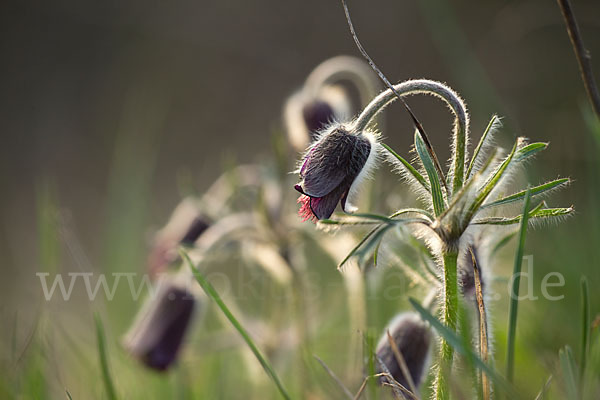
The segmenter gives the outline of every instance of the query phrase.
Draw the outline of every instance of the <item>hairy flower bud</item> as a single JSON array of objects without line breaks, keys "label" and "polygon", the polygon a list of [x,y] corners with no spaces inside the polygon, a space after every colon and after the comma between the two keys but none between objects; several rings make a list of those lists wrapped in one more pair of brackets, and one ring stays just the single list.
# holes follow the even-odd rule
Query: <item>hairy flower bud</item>
[{"label": "hairy flower bud", "polygon": [[299,172],[301,180],[294,188],[302,194],[298,201],[302,206],[299,213],[304,220],[319,220],[329,218],[339,202],[345,212],[353,212],[357,209],[352,205],[352,198],[356,196],[360,184],[373,168],[377,157],[375,148],[378,144],[375,137],[369,134],[357,134],[351,133],[342,126],[332,126],[311,147],[304,158]]},{"label": "hairy flower bud", "polygon": [[[400,353],[403,357],[415,387],[419,388],[428,360],[429,351],[432,340],[432,335],[429,326],[421,319],[419,315],[413,312],[404,312],[399,314],[391,320],[380,340],[376,349],[377,356],[385,365],[395,380],[407,389],[410,389],[410,385],[399,364],[393,349],[389,342],[387,332],[389,332]],[[377,372],[383,372],[380,367]]]}]

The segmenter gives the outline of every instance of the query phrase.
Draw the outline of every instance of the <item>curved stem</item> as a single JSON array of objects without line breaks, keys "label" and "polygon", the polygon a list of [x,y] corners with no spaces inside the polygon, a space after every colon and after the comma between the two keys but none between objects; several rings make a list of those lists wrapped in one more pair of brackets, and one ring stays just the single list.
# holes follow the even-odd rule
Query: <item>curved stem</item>
[{"label": "curved stem", "polygon": [[[456,331],[457,320],[458,302],[457,267],[457,261],[458,255],[457,251],[451,250],[443,252],[444,282],[444,295],[443,310],[443,322],[452,332]],[[441,343],[440,361],[438,372],[436,379],[436,400],[445,400],[449,398],[449,390],[448,383],[446,378],[451,372],[453,357],[453,348],[442,336]]]},{"label": "curved stem", "polygon": [[325,61],[320,64],[310,73],[305,82],[305,88],[314,97],[323,86],[347,80],[354,84],[358,90],[362,106],[375,96],[379,86],[378,81],[370,67],[361,60],[357,58],[349,56],[336,56]]},{"label": "curved stem", "polygon": [[[422,79],[418,80],[410,80],[394,85],[395,91],[402,97],[415,94],[429,94],[439,98],[446,102],[451,109],[456,118],[454,126],[453,135],[452,157],[453,161],[451,168],[450,174],[453,178],[452,192],[455,193],[463,186],[464,178],[466,151],[466,144],[468,139],[469,127],[469,118],[466,106],[464,102],[457,93],[447,86],[439,82]],[[388,89],[381,93],[367,105],[354,123],[353,128],[358,132],[364,131],[376,115],[384,109],[389,104],[397,99],[396,95],[392,90]]]}]

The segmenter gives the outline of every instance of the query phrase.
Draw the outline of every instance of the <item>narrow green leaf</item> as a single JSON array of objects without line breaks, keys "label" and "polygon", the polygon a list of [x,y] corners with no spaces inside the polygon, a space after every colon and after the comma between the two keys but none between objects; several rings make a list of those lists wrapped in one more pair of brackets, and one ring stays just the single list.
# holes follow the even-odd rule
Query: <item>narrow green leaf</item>
[{"label": "narrow green leaf", "polygon": [[[556,217],[568,215],[573,212],[573,207],[563,208],[540,208],[544,205],[540,202],[539,209],[533,209],[528,215],[528,219],[539,219]],[[472,222],[474,224],[501,225],[507,225],[516,224],[521,222],[522,216],[520,215],[511,218],[497,217],[492,217],[477,219]]]},{"label": "narrow green leaf", "polygon": [[507,244],[513,238],[518,235],[518,230],[507,233],[508,234],[504,235],[500,240],[499,239],[493,247],[490,253],[493,258],[499,250]]},{"label": "narrow green leaf", "polygon": [[426,217],[430,220],[432,221],[435,219],[432,214],[431,214],[425,210],[417,208],[405,208],[407,209],[402,209],[397,211],[388,217],[391,219],[393,219],[401,215],[409,213],[415,213],[420,214]]},{"label": "narrow green leaf", "polygon": [[491,192],[496,186],[502,177],[512,160],[514,156],[515,152],[517,148],[517,144],[516,142],[509,155],[505,159],[496,169],[490,176],[485,183],[483,187],[471,205],[467,214],[466,220],[469,221],[475,214]]},{"label": "narrow green leaf", "polygon": [[380,144],[401,163],[409,174],[418,182],[423,186],[423,188],[429,192],[430,190],[429,186],[425,178],[406,160],[398,154],[390,147],[384,143]]},{"label": "narrow green leaf", "polygon": [[67,390],[65,390],[65,394],[66,394],[68,400],[73,400],[71,395],[69,391]]},{"label": "narrow green leaf", "polygon": [[493,115],[486,128],[474,152],[467,170],[466,175],[467,179],[470,178],[472,172],[476,161],[479,154],[481,150],[485,144],[492,127],[496,124],[499,119],[497,115]]},{"label": "narrow green leaf", "polygon": [[525,197],[521,222],[519,233],[519,239],[517,251],[516,253],[512,278],[513,279],[510,294],[509,319],[507,345],[507,364],[506,375],[509,382],[513,382],[514,370],[514,359],[518,305],[521,271],[529,214],[528,210],[531,198],[531,192],[528,188]]},{"label": "narrow green leaf", "polygon": [[99,356],[101,367],[102,376],[107,396],[109,400],[116,400],[117,397],[112,378],[110,372],[106,350],[105,338],[103,326],[100,316],[96,312],[95,317],[96,331],[98,347]]},{"label": "narrow green leaf", "polygon": [[378,229],[380,229],[381,225],[379,225],[373,229],[362,238],[361,240],[340,263],[337,268],[340,269],[360,248]]},{"label": "narrow green leaf", "polygon": [[589,351],[590,347],[590,307],[589,294],[588,281],[586,277],[582,275],[581,280],[581,291],[582,313],[581,351],[580,361],[581,369],[581,376],[584,376],[587,360],[587,355]]},{"label": "narrow green leaf", "polygon": [[377,251],[378,247],[386,233],[391,229],[393,225],[384,225],[373,235],[364,244],[355,254],[357,256],[361,259],[362,263],[372,251]]},{"label": "narrow green leaf", "polygon": [[532,143],[524,146],[519,149],[516,153],[514,158],[514,162],[521,162],[542,150],[547,149],[548,143],[536,142],[537,143]]},{"label": "narrow green leaf", "polygon": [[415,147],[418,155],[427,173],[431,189],[433,209],[436,216],[442,215],[446,207],[444,197],[442,190],[442,183],[434,163],[426,147],[426,146],[418,132],[415,132]]},{"label": "narrow green leaf", "polygon": [[414,298],[409,298],[409,302],[422,317],[425,320],[430,323],[433,328],[459,353],[472,359],[475,366],[486,374],[513,399],[519,398],[515,391],[509,383],[491,367],[482,361],[480,357],[469,347],[464,346],[463,341],[458,335],[443,324],[418,302]]},{"label": "narrow green leaf", "polygon": [[561,367],[563,374],[563,379],[565,384],[569,399],[579,399],[578,381],[577,372],[577,367],[574,360],[571,349],[568,345],[564,349],[559,350],[559,358]]},{"label": "narrow green leaf", "polygon": [[[569,184],[569,178],[561,178],[556,180],[548,182],[538,186],[530,188],[532,197],[543,193],[565,184]],[[486,208],[503,205],[518,201],[524,198],[527,190],[525,190],[500,199],[483,205],[482,205],[481,209]]]},{"label": "narrow green leaf", "polygon": [[246,330],[238,320],[234,316],[225,304],[216,290],[212,285],[202,274],[199,270],[192,262],[188,255],[184,250],[180,249],[180,254],[182,258],[188,265],[192,271],[195,278],[205,292],[219,307],[223,313],[242,337],[265,371],[274,382],[283,398],[289,400],[290,397],[270,364],[262,354]]}]

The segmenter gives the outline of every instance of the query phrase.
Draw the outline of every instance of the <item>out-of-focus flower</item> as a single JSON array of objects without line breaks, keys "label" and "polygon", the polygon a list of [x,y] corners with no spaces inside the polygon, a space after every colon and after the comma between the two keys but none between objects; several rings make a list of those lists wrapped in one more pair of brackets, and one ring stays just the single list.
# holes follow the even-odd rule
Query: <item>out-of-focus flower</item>
[{"label": "out-of-focus flower", "polygon": [[306,88],[294,94],[287,100],[284,111],[284,117],[289,141],[293,148],[299,151],[303,151],[318,135],[318,133],[333,121],[339,121],[347,119],[351,114],[351,105],[346,91],[341,85],[326,85],[316,90],[309,90]]},{"label": "out-of-focus flower", "polygon": [[[410,385],[399,364],[392,348],[389,342],[387,332],[389,332],[400,353],[404,359],[409,373],[416,388],[418,388],[420,384],[429,359],[429,351],[432,339],[432,335],[429,326],[421,319],[419,315],[413,312],[404,312],[399,314],[390,322],[380,340],[376,349],[377,356],[385,365],[395,380],[407,389],[410,389]],[[377,372],[383,372],[380,367]]]},{"label": "out-of-focus flower", "polygon": [[368,133],[355,134],[350,132],[340,125],[331,126],[310,148],[303,159],[299,172],[301,180],[295,187],[302,195],[297,201],[302,204],[299,213],[303,220],[319,220],[329,218],[340,201],[344,212],[353,212],[357,209],[352,204],[358,192],[360,184],[370,173],[376,164],[378,143],[375,135]]},{"label": "out-of-focus flower", "polygon": [[190,291],[179,277],[163,276],[158,282],[156,292],[152,294],[138,314],[131,329],[124,338],[123,345],[128,352],[138,359],[148,367],[160,371],[167,370],[176,360],[187,331],[193,318],[194,312],[200,305],[199,298]]},{"label": "out-of-focus flower", "polygon": [[358,102],[360,106],[365,105],[376,95],[379,84],[377,78],[367,63],[360,59],[349,56],[336,56],[321,63],[310,73],[301,89],[288,98],[284,107],[284,120],[289,142],[296,151],[304,151],[309,144],[314,141],[329,124],[335,121],[340,122],[347,121],[352,114],[352,104],[349,88],[358,93]]},{"label": "out-of-focus flower", "polygon": [[169,221],[161,230],[156,233],[152,247],[148,259],[148,268],[151,276],[155,277],[164,272],[166,268],[178,258],[177,249],[177,245],[192,245],[210,225],[209,219],[200,213],[195,199],[191,198],[184,198],[171,214]]}]

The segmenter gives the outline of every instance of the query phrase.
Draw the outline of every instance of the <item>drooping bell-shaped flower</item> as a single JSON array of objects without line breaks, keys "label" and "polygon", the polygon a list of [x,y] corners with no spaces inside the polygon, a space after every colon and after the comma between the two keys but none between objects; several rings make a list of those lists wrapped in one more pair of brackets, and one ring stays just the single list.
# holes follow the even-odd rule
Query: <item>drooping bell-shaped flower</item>
[{"label": "drooping bell-shaped flower", "polygon": [[354,134],[341,125],[333,125],[310,147],[303,160],[299,172],[301,180],[295,187],[302,195],[298,200],[302,205],[298,214],[305,220],[318,220],[330,218],[339,201],[344,212],[353,212],[357,209],[351,204],[358,193],[359,185],[369,174],[376,164],[378,142],[374,134],[366,133]]},{"label": "drooping bell-shaped flower", "polygon": [[166,225],[155,234],[154,242],[151,248],[148,258],[148,269],[152,278],[154,278],[166,270],[169,265],[178,258],[177,249],[178,245],[192,245],[210,225],[209,219],[200,212],[197,205],[197,200],[188,197],[181,201],[172,213]]},{"label": "drooping bell-shaped flower", "polygon": [[[381,338],[376,349],[377,356],[385,365],[395,380],[407,389],[411,389],[407,378],[403,373],[392,347],[389,342],[387,332],[389,332],[400,353],[406,364],[407,369],[416,388],[420,385],[429,356],[429,351],[432,340],[432,335],[429,326],[421,319],[419,315],[413,312],[404,312],[397,315],[389,324]],[[385,372],[379,367],[377,372]]]},{"label": "drooping bell-shaped flower", "polygon": [[139,312],[132,327],[124,338],[123,345],[128,352],[148,367],[160,371],[167,370],[176,360],[193,317],[195,311],[199,305],[199,299],[181,282],[170,276],[165,276],[160,279],[157,290],[147,300],[144,306]]}]

